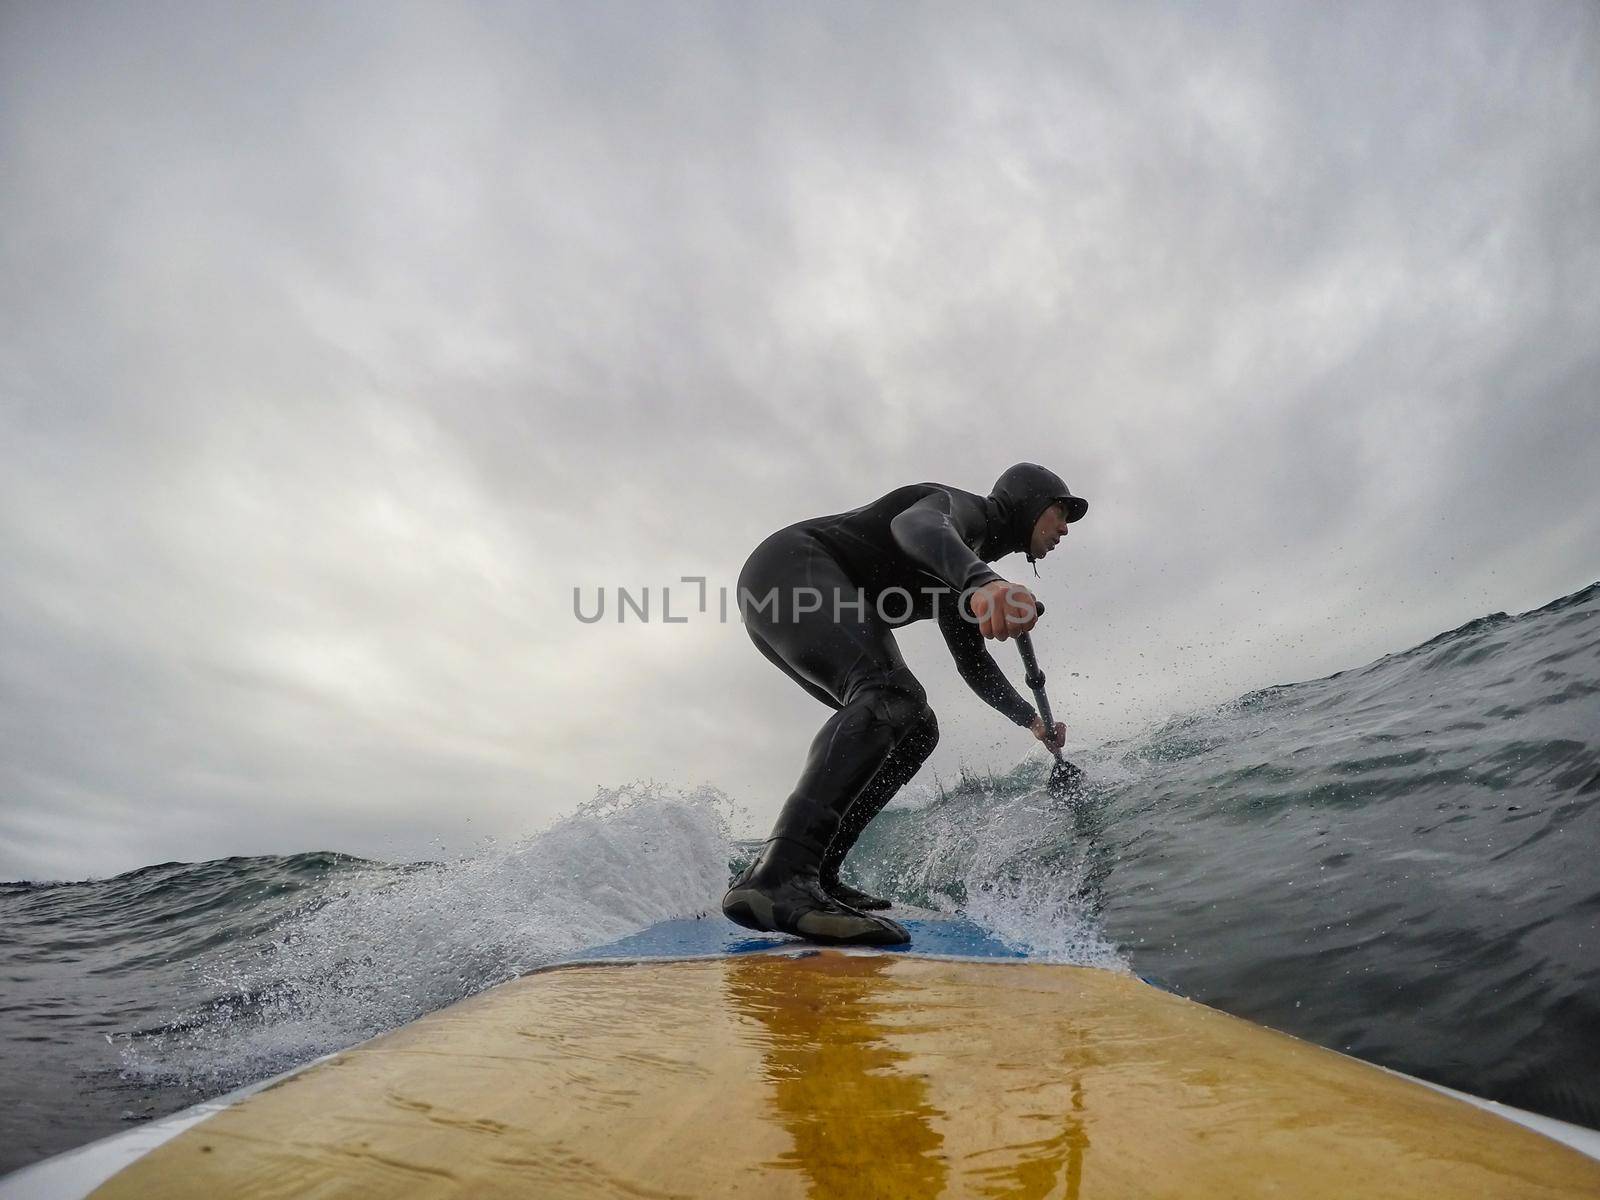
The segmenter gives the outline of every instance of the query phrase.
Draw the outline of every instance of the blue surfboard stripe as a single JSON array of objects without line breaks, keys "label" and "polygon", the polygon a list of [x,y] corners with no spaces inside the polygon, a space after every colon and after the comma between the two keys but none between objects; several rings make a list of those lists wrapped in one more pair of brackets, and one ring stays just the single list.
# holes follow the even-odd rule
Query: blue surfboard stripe
[{"label": "blue surfboard stripe", "polygon": [[[753,934],[716,915],[666,921],[620,939],[574,953],[562,961],[626,960],[648,958],[691,958],[731,956],[789,946],[801,948],[811,944],[783,934]],[[885,948],[890,952],[987,959],[1026,959],[1028,954],[1009,946],[967,919],[902,919],[913,941],[907,946]]]}]

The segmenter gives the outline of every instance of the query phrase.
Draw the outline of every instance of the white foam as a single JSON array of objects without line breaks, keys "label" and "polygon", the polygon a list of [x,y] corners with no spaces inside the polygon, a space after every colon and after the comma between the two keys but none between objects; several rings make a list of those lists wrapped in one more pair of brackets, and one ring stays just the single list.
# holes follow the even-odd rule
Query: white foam
[{"label": "white foam", "polygon": [[[927,896],[946,913],[962,913],[1011,946],[1043,961],[1126,969],[1128,961],[1104,935],[1094,909],[1089,838],[1073,838],[1076,822],[1073,812],[1038,788],[1011,796],[994,789],[951,794],[898,827],[895,846],[884,848],[897,861],[891,872],[896,888]],[[963,899],[939,898],[951,884],[959,884]]]},{"label": "white foam", "polygon": [[330,877],[314,901],[281,924],[260,960],[200,979],[206,994],[233,996],[177,1023],[178,1029],[131,1039],[123,1046],[124,1068],[136,1076],[230,1086],[354,1043],[577,949],[613,940],[660,921],[712,911],[726,885],[730,844],[727,831],[732,805],[713,788],[681,793],[638,784],[603,794],[548,829],[508,847],[489,847],[467,858],[399,873],[390,867],[345,871]]}]

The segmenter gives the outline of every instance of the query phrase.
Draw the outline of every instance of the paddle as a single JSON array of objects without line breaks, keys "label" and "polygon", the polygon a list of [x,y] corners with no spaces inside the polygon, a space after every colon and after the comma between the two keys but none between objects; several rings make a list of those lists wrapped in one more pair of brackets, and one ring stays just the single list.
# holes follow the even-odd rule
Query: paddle
[{"label": "paddle", "polygon": [[[1039,668],[1029,633],[1021,633],[1015,639],[1025,667],[1025,678],[1036,699],[1040,717],[1046,729],[1054,734],[1055,723],[1045,689],[1045,675]],[[1084,775],[1083,770],[1065,759],[1058,748],[1053,753],[1056,762],[1046,788],[1056,798],[1064,798],[1066,794]],[[1043,604],[1037,604],[1037,611],[1041,616],[1044,611]]]}]

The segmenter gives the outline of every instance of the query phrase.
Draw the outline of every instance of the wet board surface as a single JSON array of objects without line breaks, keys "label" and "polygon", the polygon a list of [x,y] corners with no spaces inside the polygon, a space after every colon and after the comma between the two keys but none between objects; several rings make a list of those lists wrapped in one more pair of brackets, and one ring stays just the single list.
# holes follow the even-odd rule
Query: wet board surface
[{"label": "wet board surface", "polygon": [[[813,1196],[1225,1197],[1592,1197],[1600,1194],[1600,1163],[1476,1108],[1356,1061],[1187,1001],[1117,972],[983,956],[960,961],[897,953],[761,946],[710,921],[675,923],[498,987],[329,1059],[202,1121],[107,1180],[95,1197]],[[629,963],[629,949],[724,946],[714,957]],[[965,935],[948,929],[913,943],[913,950]]]}]

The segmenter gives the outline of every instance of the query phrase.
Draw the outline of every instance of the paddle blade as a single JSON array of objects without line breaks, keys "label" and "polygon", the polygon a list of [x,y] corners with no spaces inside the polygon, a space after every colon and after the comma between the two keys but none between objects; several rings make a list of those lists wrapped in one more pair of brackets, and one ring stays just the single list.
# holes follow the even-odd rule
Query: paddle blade
[{"label": "paddle blade", "polygon": [[1058,757],[1046,787],[1050,795],[1058,799],[1065,799],[1075,791],[1084,778],[1085,773],[1080,768],[1063,758]]}]

